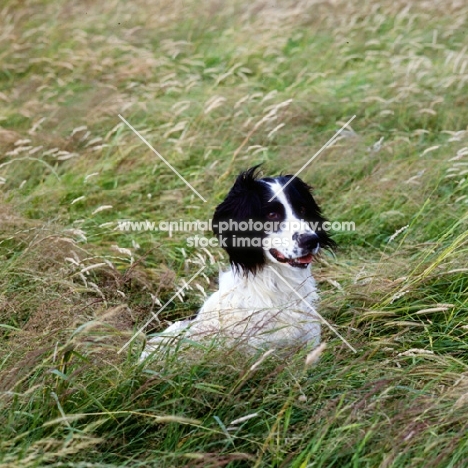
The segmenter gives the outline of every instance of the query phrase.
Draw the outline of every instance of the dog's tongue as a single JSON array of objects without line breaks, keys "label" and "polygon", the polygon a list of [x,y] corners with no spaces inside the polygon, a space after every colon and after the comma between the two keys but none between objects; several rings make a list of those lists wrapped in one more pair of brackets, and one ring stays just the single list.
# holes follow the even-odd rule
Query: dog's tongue
[{"label": "dog's tongue", "polygon": [[313,255],[312,254],[308,254],[308,255],[295,259],[295,262],[303,264],[311,263],[313,259]]}]

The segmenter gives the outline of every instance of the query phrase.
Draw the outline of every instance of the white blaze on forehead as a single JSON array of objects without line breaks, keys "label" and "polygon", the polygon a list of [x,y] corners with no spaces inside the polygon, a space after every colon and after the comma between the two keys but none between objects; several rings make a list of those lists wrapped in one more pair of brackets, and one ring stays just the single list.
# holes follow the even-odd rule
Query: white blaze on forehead
[{"label": "white blaze on forehead", "polygon": [[280,202],[284,206],[285,212],[285,220],[283,221],[283,225],[287,228],[282,230],[285,231],[314,232],[308,223],[295,215],[293,212],[292,205],[283,190],[281,190],[283,186],[276,180],[272,182],[267,182],[271,189],[273,194],[275,194],[274,199]]},{"label": "white blaze on forehead", "polygon": [[299,219],[293,215],[292,207],[289,202],[283,190],[282,189],[282,185],[277,181],[273,182],[268,182],[268,185],[271,187],[273,194],[277,194],[273,197],[278,201],[284,206],[286,215],[285,218],[286,221],[294,219]]}]

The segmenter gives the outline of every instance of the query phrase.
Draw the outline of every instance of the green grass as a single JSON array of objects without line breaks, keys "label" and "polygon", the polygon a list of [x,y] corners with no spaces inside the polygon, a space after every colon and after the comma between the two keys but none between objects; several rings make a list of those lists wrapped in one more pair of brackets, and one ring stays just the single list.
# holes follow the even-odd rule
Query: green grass
[{"label": "green grass", "polygon": [[[214,2],[124,2],[6,1],[0,10],[0,184],[0,467],[137,467],[463,467],[468,462],[468,171],[468,55],[465,51],[468,10],[462,3],[429,1],[424,3],[333,1],[306,6],[306,2]],[[356,355],[324,327],[325,350],[316,364],[306,366],[307,349],[279,350],[265,357],[194,345],[189,352],[179,350],[144,368],[137,360],[145,340],[142,333],[120,354],[121,346],[204,264],[206,270],[145,331],[159,330],[169,321],[192,315],[215,287],[219,263],[226,266],[226,255],[213,247],[204,252],[187,246],[187,232],[119,232],[118,220],[153,221],[208,220],[239,171],[262,162],[265,174],[294,173],[355,113],[352,129],[302,172],[330,220],[355,221],[355,232],[336,232],[337,256],[326,255],[314,270],[323,297],[320,311],[358,351]],[[122,123],[120,113],[208,200],[204,203]]]}]

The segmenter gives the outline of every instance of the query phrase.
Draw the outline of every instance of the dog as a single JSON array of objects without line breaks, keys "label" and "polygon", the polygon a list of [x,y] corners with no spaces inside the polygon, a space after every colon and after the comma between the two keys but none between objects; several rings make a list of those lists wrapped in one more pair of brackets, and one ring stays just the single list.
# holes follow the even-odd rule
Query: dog
[{"label": "dog", "polygon": [[318,298],[315,281],[310,272],[310,266],[321,248],[334,249],[335,243],[324,228],[325,219],[311,192],[311,187],[297,177],[290,175],[260,178],[258,165],[240,174],[223,202],[216,209],[211,223],[220,245],[228,253],[231,269],[220,274],[219,289],[207,299],[194,319],[175,322],[163,332],[149,340],[140,359],[144,359],[162,345],[185,337],[191,340],[200,341],[217,337],[231,344],[237,344],[253,349],[294,345],[305,343],[315,346],[320,343],[321,329],[320,316],[314,311]]}]

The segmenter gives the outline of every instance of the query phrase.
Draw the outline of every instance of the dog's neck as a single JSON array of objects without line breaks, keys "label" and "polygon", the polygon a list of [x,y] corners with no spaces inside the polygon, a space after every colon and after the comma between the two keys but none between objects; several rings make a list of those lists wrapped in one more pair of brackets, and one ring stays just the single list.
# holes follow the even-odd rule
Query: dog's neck
[{"label": "dog's neck", "polygon": [[233,269],[233,278],[235,282],[244,288],[267,290],[278,293],[290,293],[294,294],[294,290],[300,294],[315,291],[315,281],[312,275],[309,267],[303,269],[297,268],[294,269],[286,265],[277,263],[267,262],[258,272],[245,275],[242,269],[237,270]]}]

